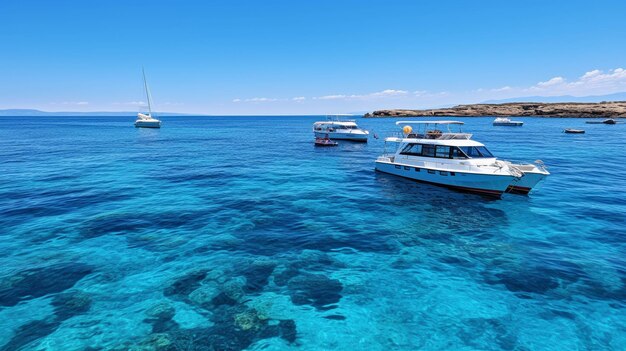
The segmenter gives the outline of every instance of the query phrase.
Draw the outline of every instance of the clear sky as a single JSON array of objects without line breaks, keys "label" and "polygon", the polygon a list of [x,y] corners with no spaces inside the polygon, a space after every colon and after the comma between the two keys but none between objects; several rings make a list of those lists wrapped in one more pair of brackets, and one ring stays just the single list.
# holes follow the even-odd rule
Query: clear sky
[{"label": "clear sky", "polygon": [[358,112],[382,108],[420,108],[520,96],[597,95],[626,91],[626,1],[488,1],[484,0],[464,1],[343,1],[339,0],[281,1],[132,1],[62,1],[0,0],[0,108],[35,108],[50,111],[134,111],[144,99],[142,94],[141,65],[145,67],[157,110],[209,114],[316,114]]}]

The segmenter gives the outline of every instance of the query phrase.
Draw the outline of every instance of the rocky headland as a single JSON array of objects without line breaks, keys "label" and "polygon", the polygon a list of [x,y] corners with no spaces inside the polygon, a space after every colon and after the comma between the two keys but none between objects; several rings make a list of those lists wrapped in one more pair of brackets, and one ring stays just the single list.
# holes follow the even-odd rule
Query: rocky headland
[{"label": "rocky headland", "polygon": [[449,108],[416,110],[408,109],[379,110],[363,115],[367,118],[386,117],[424,117],[441,116],[462,117],[499,116],[555,117],[560,118],[572,117],[577,118],[602,117],[626,117],[626,101],[613,101],[611,102],[589,103],[547,103],[525,102],[494,104],[475,104],[459,105]]}]

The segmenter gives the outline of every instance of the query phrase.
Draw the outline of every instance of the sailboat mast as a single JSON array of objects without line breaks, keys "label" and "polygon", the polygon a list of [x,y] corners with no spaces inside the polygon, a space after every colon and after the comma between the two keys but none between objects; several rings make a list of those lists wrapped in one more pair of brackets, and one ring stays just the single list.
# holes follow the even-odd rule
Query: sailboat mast
[{"label": "sailboat mast", "polygon": [[142,72],[143,76],[144,86],[148,104],[149,113],[150,117],[152,113],[151,108],[151,100],[150,96],[146,79],[145,72],[144,68],[142,66]]}]

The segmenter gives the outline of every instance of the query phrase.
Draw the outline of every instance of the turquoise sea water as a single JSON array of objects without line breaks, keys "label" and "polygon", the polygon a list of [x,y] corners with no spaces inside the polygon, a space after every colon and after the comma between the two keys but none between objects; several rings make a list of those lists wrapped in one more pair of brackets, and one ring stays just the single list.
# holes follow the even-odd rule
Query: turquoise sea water
[{"label": "turquoise sea water", "polygon": [[[2,117],[0,125],[0,350],[498,350],[626,350],[626,125],[585,125],[583,120],[526,118],[522,128],[491,127],[492,118],[465,118],[466,129],[500,158],[526,161],[543,160],[553,174],[530,196],[505,195],[502,200],[492,200],[374,172],[374,159],[384,151],[383,135],[395,130],[394,119],[360,119],[359,124],[382,137],[367,144],[343,142],[336,148],[314,148],[311,126],[317,117],[166,117],[160,130],[132,128],[133,118]],[[588,134],[571,136],[561,132],[566,127],[583,127]]]}]

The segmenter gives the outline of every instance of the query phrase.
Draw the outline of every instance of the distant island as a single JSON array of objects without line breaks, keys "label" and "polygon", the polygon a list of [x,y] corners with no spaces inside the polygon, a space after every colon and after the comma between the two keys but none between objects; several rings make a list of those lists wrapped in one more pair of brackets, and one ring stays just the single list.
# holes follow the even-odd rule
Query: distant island
[{"label": "distant island", "polygon": [[363,115],[367,118],[396,117],[421,117],[444,116],[456,117],[503,116],[553,117],[562,118],[571,117],[578,118],[601,117],[626,117],[626,101],[613,101],[609,102],[589,103],[576,103],[572,102],[554,103],[524,102],[520,102],[493,104],[482,103],[476,104],[458,105],[450,108],[430,109],[421,110],[405,109],[379,110]]}]

